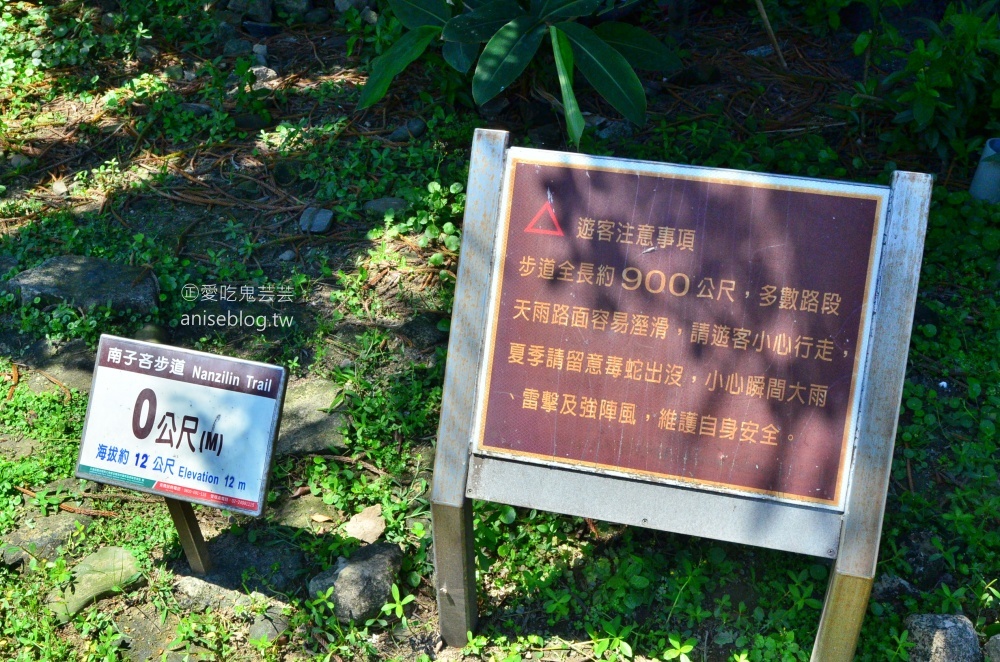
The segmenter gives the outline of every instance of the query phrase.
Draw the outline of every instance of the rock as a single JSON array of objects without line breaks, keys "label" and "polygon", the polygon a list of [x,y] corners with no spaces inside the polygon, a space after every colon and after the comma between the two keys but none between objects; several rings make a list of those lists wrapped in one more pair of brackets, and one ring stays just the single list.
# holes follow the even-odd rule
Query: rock
[{"label": "rock", "polygon": [[334,4],[335,10],[341,13],[353,8],[360,11],[374,6],[376,0],[335,0]]},{"label": "rock", "polygon": [[250,68],[255,77],[255,81],[251,88],[254,90],[268,88],[267,82],[268,83],[275,80],[279,77],[277,72],[274,70],[265,66],[255,66]]},{"label": "rock", "polygon": [[277,35],[282,31],[281,27],[277,25],[269,23],[246,20],[242,24],[244,30],[250,35],[255,38],[262,39]]},{"label": "rock", "polygon": [[69,188],[66,183],[63,179],[58,179],[52,182],[51,188],[53,195],[66,196],[69,192]]},{"label": "rock", "polygon": [[290,625],[288,617],[284,615],[282,608],[272,607],[263,614],[256,617],[248,633],[248,640],[252,642],[264,640],[268,643],[272,643],[288,630]]},{"label": "rock", "polygon": [[11,168],[20,168],[31,164],[32,160],[28,157],[22,154],[15,153],[8,158],[8,162]]},{"label": "rock", "polygon": [[331,598],[337,619],[343,624],[353,620],[361,623],[379,614],[383,605],[388,601],[401,564],[402,554],[398,546],[388,543],[380,543],[366,546],[356,551],[349,560],[339,559],[337,566],[309,580],[308,588],[310,597],[321,595],[333,587]]},{"label": "rock", "polygon": [[401,198],[395,197],[384,197],[366,202],[363,206],[363,211],[379,218],[384,218],[385,214],[390,210],[398,213],[404,211],[408,206],[407,201]]},{"label": "rock", "polygon": [[278,78],[278,74],[276,71],[265,66],[253,66],[250,70],[254,75],[256,82],[267,82]]},{"label": "rock", "polygon": [[236,128],[242,131],[249,131],[254,132],[259,131],[271,125],[271,121],[266,116],[252,113],[237,114],[232,117]]},{"label": "rock", "polygon": [[301,497],[288,500],[278,508],[269,518],[274,524],[303,529],[316,529],[328,527],[332,524],[335,525],[343,520],[343,515],[333,506],[325,503],[322,498],[311,494],[307,494]]},{"label": "rock", "polygon": [[915,587],[905,580],[894,575],[884,574],[879,574],[872,588],[872,597],[874,600],[885,601],[897,599],[907,596],[912,597],[919,597],[919,592]]},{"label": "rock", "polygon": [[972,623],[963,615],[927,614],[915,614],[906,618],[905,625],[915,646],[909,651],[909,661],[914,662],[980,662],[982,658],[977,635]]},{"label": "rock", "polygon": [[365,508],[362,512],[352,516],[344,527],[345,532],[351,537],[367,543],[374,543],[385,531],[386,525],[382,515],[382,505],[375,505]]},{"label": "rock", "polygon": [[378,20],[378,15],[370,8],[366,7],[361,10],[360,14],[362,19],[363,20],[373,26],[377,24]]},{"label": "rock", "polygon": [[155,47],[149,46],[138,46],[136,50],[136,57],[141,63],[150,64],[154,62],[159,52]]},{"label": "rock", "polygon": [[233,39],[237,39],[239,34],[236,28],[240,23],[240,15],[230,12],[218,12],[216,17],[220,20],[215,29],[215,38],[218,43],[225,43]]},{"label": "rock", "polygon": [[387,139],[394,142],[403,142],[412,138],[416,138],[422,135],[426,129],[426,123],[419,118],[412,118],[404,125],[398,127],[389,135]]},{"label": "rock", "polygon": [[288,16],[302,16],[313,9],[313,5],[312,0],[274,0],[275,8],[279,13]]},{"label": "rock", "polygon": [[299,224],[303,232],[316,233],[322,233],[328,231],[332,223],[333,214],[332,210],[310,207],[303,211]]},{"label": "rock", "polygon": [[7,255],[0,255],[0,277],[18,266],[18,261],[15,257]]},{"label": "rock", "polygon": [[286,392],[278,440],[276,444],[275,453],[277,457],[293,454],[326,452],[345,447],[341,431],[344,422],[343,416],[337,413],[331,414],[321,411],[330,407],[337,392],[337,386],[332,382],[320,379],[299,380],[289,385]]},{"label": "rock", "polygon": [[102,15],[100,23],[102,27],[106,30],[111,30],[117,27],[118,19],[116,13],[109,12]]},{"label": "rock", "polygon": [[265,66],[268,64],[267,59],[267,46],[264,44],[254,44],[252,50],[256,60],[261,66]]},{"label": "rock", "polygon": [[157,609],[152,609],[147,606],[131,606],[115,617],[115,626],[129,640],[127,649],[121,652],[124,658],[136,662],[147,662],[147,660],[160,660],[163,653],[177,637],[176,629],[179,622],[178,616],[169,612],[163,612],[163,623]]},{"label": "rock", "polygon": [[25,524],[18,529],[0,538],[0,552],[2,552],[2,562],[9,567],[14,567],[27,562],[33,556],[40,560],[50,560],[58,557],[58,549],[67,543],[72,535],[78,530],[78,523],[85,529],[91,524],[91,517],[61,511],[56,514],[36,519],[31,526]]},{"label": "rock", "polygon": [[170,338],[168,329],[154,323],[147,323],[134,334],[134,339],[149,342],[165,344],[168,343]]},{"label": "rock", "polygon": [[244,55],[252,53],[252,44],[250,41],[243,39],[232,39],[224,43],[223,52],[224,56],[228,57],[232,57]]},{"label": "rock", "polygon": [[[44,338],[36,342],[25,351],[21,358],[23,362],[34,368],[44,371],[64,384],[67,388],[87,392],[91,387],[96,356],[87,347],[84,340],[75,340],[59,347]],[[37,371],[29,371],[27,378],[27,385],[33,392],[40,393],[61,388]]]},{"label": "rock", "polygon": [[[268,539],[262,535],[253,543],[248,542],[247,537],[225,532],[207,542],[209,553],[213,561],[213,568],[206,576],[199,578],[210,584],[240,592],[257,592],[283,602],[287,599],[282,595],[294,590],[301,581],[301,576],[305,568],[305,557],[299,549],[282,540]],[[175,574],[189,576],[191,572],[185,559],[176,563]]]},{"label": "rock", "polygon": [[319,24],[327,22],[331,19],[331,12],[325,7],[318,7],[305,13],[303,17],[303,22],[307,24]]},{"label": "rock", "polygon": [[991,637],[986,643],[984,647],[984,651],[986,662],[1000,662],[1000,634]]},{"label": "rock", "polygon": [[132,553],[122,547],[107,547],[82,559],[72,571],[73,579],[69,587],[63,591],[52,593],[47,601],[49,608],[62,623],[67,621],[92,602],[108,596],[123,592],[127,588],[139,584],[143,579],[139,565]]},{"label": "rock", "polygon": [[210,115],[214,112],[212,107],[207,104],[201,103],[186,102],[184,103],[178,104],[178,109],[185,112],[188,112],[197,117],[201,117]]},{"label": "rock", "polygon": [[277,258],[281,261],[290,261],[295,259],[296,255],[294,250],[289,249],[280,254]]},{"label": "rock", "polygon": [[620,140],[632,136],[633,132],[631,125],[627,122],[622,121],[608,122],[595,133],[599,138],[607,140]]},{"label": "rock", "polygon": [[188,576],[182,576],[177,578],[174,589],[176,602],[181,609],[202,612],[210,608],[215,612],[230,610],[240,607],[246,608],[250,606],[255,599],[266,599],[262,594],[256,593],[248,595],[241,591],[223,587],[196,577]]},{"label": "rock", "polygon": [[745,51],[744,54],[750,57],[754,57],[759,58],[768,57],[774,54],[774,48],[770,45],[767,45]]},{"label": "rock", "polygon": [[272,21],[273,17],[273,9],[271,0],[249,0],[245,14],[248,19],[264,23],[268,23]]},{"label": "rock", "polygon": [[22,304],[31,303],[35,297],[39,297],[43,305],[59,302],[67,302],[84,308],[110,304],[111,308],[121,311],[128,309],[141,314],[152,312],[156,308],[159,292],[158,282],[154,274],[146,268],[119,264],[98,258],[70,255],[51,258],[34,268],[22,272],[7,283],[7,287],[18,295]]}]

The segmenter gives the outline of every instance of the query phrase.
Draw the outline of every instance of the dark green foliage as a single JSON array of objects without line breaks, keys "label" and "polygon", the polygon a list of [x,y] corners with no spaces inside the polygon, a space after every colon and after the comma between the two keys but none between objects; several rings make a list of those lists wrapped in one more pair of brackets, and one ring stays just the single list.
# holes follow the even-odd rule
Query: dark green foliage
[{"label": "dark green foliage", "polygon": [[[578,146],[583,130],[583,118],[573,91],[574,65],[614,108],[636,125],[645,123],[646,96],[632,66],[667,72],[680,68],[676,53],[640,27],[614,22],[602,24],[596,32],[572,21],[581,17],[600,16],[606,9],[599,0],[534,0],[526,7],[513,0],[495,0],[479,3],[465,3],[466,11],[451,15],[448,5],[437,1],[424,5],[406,0],[389,0],[389,6],[411,32],[399,40],[386,55],[372,62],[371,75],[362,92],[358,107],[367,108],[383,97],[392,79],[421,54],[437,35],[444,40],[443,55],[446,62],[462,74],[466,73],[479,56],[472,80],[473,98],[477,104],[484,104],[512,85],[534,60],[547,28],[550,33],[568,132],[571,141]],[[478,45],[485,42],[481,52]]]}]

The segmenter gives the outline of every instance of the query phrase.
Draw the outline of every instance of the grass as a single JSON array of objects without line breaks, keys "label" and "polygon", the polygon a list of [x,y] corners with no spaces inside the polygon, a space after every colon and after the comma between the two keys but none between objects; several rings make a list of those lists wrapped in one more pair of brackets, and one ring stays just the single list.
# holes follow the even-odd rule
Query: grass
[{"label": "grass", "polygon": [[[286,648],[242,641],[247,623],[227,614],[185,612],[173,599],[170,563],[182,554],[163,506],[98,499],[94,505],[121,513],[76,536],[62,556],[21,574],[0,568],[0,658],[22,660],[120,660],[116,622],[127,602],[146,605],[176,626],[176,647],[219,659],[281,659],[288,650],[304,650],[316,659],[429,660],[436,631],[428,488],[446,356],[438,345],[414,343],[398,326],[420,312],[445,329],[452,304],[471,134],[484,120],[449,103],[462,87],[433,61],[410,73],[415,90],[388,111],[425,118],[427,134],[401,145],[383,141],[393,122],[351,115],[364,62],[392,42],[401,26],[385,11],[374,26],[349,12],[324,37],[347,36],[350,53],[345,58],[320,45],[286,57],[304,82],[253,91],[248,61],[213,58],[214,29],[194,2],[172,0],[162,3],[123,2],[112,33],[84,3],[10,4],[2,15],[0,124],[4,151],[51,144],[51,154],[0,174],[0,218],[5,219],[0,254],[16,258],[18,272],[59,254],[83,254],[150,268],[160,281],[160,305],[149,315],[19,303],[11,295],[0,295],[0,330],[17,331],[19,344],[44,336],[57,343],[80,338],[92,347],[101,333],[131,334],[150,321],[171,328],[179,344],[287,365],[296,375],[329,378],[339,387],[331,407],[344,415],[345,463],[322,455],[283,459],[274,466],[268,503],[276,507],[302,487],[347,516],[379,503],[386,522],[385,540],[402,545],[405,560],[392,598],[378,618],[348,626],[337,623],[329,599],[290,595],[292,634]],[[474,510],[482,624],[462,652],[468,658],[508,662],[564,655],[603,660],[807,660],[830,566],[811,558],[477,501]],[[858,660],[905,660],[912,645],[903,619],[913,612],[965,613],[983,640],[1000,632],[996,479],[997,415],[1000,408],[1000,317],[997,300],[1000,212],[961,191],[962,163],[942,173],[934,193],[878,571],[911,580],[916,593],[870,603],[858,651]],[[654,105],[641,140],[600,141],[585,133],[582,150],[596,154],[885,183],[896,166],[937,171],[937,157],[884,153],[872,142],[872,116],[830,130],[774,128],[771,108],[736,121],[730,104],[709,99],[702,107],[665,112]],[[21,525],[27,517],[20,488],[72,476],[87,395],[33,392],[23,382],[0,381],[0,437],[35,439],[37,452],[19,460],[0,459],[0,535]],[[296,324],[285,332],[220,332],[182,328],[178,320],[196,306],[180,296],[183,286],[216,283],[290,286],[296,294]],[[67,583],[74,559],[113,543],[136,553],[148,583],[124,599],[98,602],[61,628],[41,605],[50,591]],[[250,544],[281,543],[304,551],[317,573],[351,553],[358,543],[335,532],[320,535],[241,517],[223,521],[209,509],[199,511],[219,529]],[[335,238],[301,237],[295,222],[306,203],[335,210]],[[361,204],[384,195],[405,198],[408,210],[382,219],[368,216]],[[69,187],[69,199],[52,196],[47,164],[77,155],[51,171]],[[238,130],[235,117],[269,115],[272,125],[260,131]],[[139,63],[133,54],[150,45],[161,51],[157,63]],[[850,115],[831,101],[824,122]],[[745,89],[764,97],[769,88],[750,78]],[[291,265],[273,257],[289,247],[297,254]],[[211,111],[197,116],[183,103],[205,104]],[[9,358],[0,358],[0,375],[14,376]],[[537,140],[517,131],[515,142],[537,146]],[[228,203],[211,207],[194,201],[206,197]]]}]

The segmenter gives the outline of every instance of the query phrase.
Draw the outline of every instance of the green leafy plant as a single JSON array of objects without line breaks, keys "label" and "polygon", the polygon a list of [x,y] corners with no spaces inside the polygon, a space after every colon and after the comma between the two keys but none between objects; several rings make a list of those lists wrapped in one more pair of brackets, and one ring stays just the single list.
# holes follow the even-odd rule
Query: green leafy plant
[{"label": "green leafy plant", "polygon": [[633,651],[631,646],[626,640],[634,629],[633,625],[622,626],[620,617],[610,621],[602,622],[602,630],[599,634],[596,628],[590,628],[588,632],[593,642],[593,655],[599,659],[616,660],[633,658]]},{"label": "green leafy plant", "polygon": [[904,662],[909,661],[909,650],[914,647],[915,643],[909,640],[909,632],[905,629],[900,633],[894,628],[890,628],[890,634],[892,641],[892,647],[887,647],[883,649],[887,656],[886,659],[894,662],[898,660]]},{"label": "green leafy plant", "polygon": [[[995,130],[1000,128],[997,118],[1000,105],[1000,17],[995,10],[996,0],[992,0],[973,10],[958,4],[950,4],[940,24],[925,21],[931,32],[930,41],[918,40],[908,49],[899,48],[892,52],[892,57],[905,59],[905,67],[883,79],[889,108],[896,113],[894,122],[906,128],[905,137],[946,160],[950,151],[966,156],[978,150],[983,136],[969,136],[970,131]],[[899,137],[889,135],[894,147],[900,145]]]},{"label": "green leafy plant", "polygon": [[415,600],[415,596],[411,594],[401,597],[399,589],[397,585],[393,584],[391,589],[392,601],[386,603],[382,608],[382,613],[389,615],[394,615],[405,623],[405,606]]},{"label": "green leafy plant", "polygon": [[664,651],[664,659],[668,660],[672,660],[676,659],[680,662],[692,662],[688,654],[693,651],[697,643],[697,639],[691,638],[684,640],[678,635],[672,633],[668,638],[670,647]]},{"label": "green leafy plant", "polygon": [[389,0],[389,5],[408,31],[387,51],[372,61],[370,77],[362,91],[358,108],[370,107],[385,95],[394,77],[423,54],[432,42],[443,40],[442,57],[456,70],[465,74],[476,64],[472,79],[473,98],[480,106],[509,87],[525,70],[535,57],[546,33],[550,40],[562,98],[562,107],[570,140],[578,146],[584,127],[584,120],[574,93],[573,74],[577,68],[593,87],[620,113],[635,124],[644,124],[646,105],[645,93],[633,67],[661,71],[674,71],[680,64],[677,54],[642,28],[619,22],[603,22],[593,30],[574,21],[578,18],[600,16],[610,8],[603,0],[531,0],[527,7],[514,0],[466,1],[461,12],[453,15],[451,6],[444,0],[417,2],[413,0]]}]

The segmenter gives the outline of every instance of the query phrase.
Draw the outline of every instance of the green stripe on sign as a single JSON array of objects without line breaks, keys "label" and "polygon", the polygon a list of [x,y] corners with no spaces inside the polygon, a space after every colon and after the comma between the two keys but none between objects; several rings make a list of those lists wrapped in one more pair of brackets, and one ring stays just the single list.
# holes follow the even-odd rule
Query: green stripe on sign
[{"label": "green stripe on sign", "polygon": [[84,465],[80,465],[80,472],[89,474],[97,479],[104,478],[120,482],[132,484],[142,488],[148,489],[153,487],[156,481],[95,467]]}]

